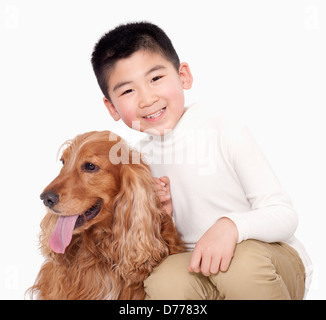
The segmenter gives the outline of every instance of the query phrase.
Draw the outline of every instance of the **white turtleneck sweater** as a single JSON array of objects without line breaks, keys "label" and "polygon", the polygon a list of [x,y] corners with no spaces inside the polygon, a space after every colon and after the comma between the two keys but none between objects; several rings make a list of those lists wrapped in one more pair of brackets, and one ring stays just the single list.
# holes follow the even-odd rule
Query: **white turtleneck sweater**
[{"label": "white turtleneck sweater", "polygon": [[311,280],[312,266],[309,258],[300,242],[293,236],[298,223],[298,217],[292,206],[291,200],[283,188],[245,125],[233,119],[220,116],[206,115],[197,104],[186,108],[185,112],[173,131],[168,132],[163,136],[157,136],[149,135],[142,140],[139,147],[141,152],[146,155],[146,160],[150,165],[154,177],[169,176],[173,206],[173,219],[189,250],[193,250],[197,242],[206,231],[220,218],[225,217],[230,219],[236,224],[239,234],[238,243],[247,239],[254,239],[266,242],[275,242],[282,241],[293,247],[299,254],[306,268],[306,289],[309,285]]}]

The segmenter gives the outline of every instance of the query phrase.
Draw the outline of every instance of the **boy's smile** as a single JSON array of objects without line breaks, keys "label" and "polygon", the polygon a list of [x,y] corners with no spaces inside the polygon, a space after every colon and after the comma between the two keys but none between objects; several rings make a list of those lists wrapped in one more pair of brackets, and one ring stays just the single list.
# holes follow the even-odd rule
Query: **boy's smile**
[{"label": "boy's smile", "polygon": [[104,98],[104,102],[114,120],[122,119],[126,125],[137,130],[157,135],[164,135],[164,131],[173,129],[181,117],[184,111],[184,89],[190,89],[192,84],[192,76],[190,72],[189,66],[185,63],[180,64],[179,73],[175,68],[171,62],[158,53],[141,50],[136,52],[129,57],[118,61],[111,72],[108,81],[108,88],[110,99]]}]

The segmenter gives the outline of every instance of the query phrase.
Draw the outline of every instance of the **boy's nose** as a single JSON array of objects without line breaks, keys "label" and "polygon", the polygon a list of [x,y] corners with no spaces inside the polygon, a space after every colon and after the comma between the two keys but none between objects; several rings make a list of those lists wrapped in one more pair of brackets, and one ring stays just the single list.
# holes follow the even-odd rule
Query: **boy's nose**
[{"label": "boy's nose", "polygon": [[157,95],[154,93],[150,91],[146,91],[148,92],[143,92],[141,96],[140,103],[140,108],[144,108],[152,106],[153,104],[159,100]]}]

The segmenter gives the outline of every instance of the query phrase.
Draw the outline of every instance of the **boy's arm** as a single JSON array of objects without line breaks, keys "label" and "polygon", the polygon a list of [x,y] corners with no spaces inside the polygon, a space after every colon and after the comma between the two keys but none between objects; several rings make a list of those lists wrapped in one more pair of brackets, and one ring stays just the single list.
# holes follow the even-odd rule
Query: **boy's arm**
[{"label": "boy's arm", "polygon": [[293,234],[297,226],[298,220],[290,199],[280,184],[262,153],[250,134],[245,127],[229,137],[231,142],[229,146],[229,159],[233,166],[245,194],[251,205],[252,209],[246,212],[235,212],[227,213],[221,218],[200,238],[195,247],[188,269],[191,272],[200,272],[208,276],[219,271],[226,271],[231,263],[236,244],[247,239],[254,239],[266,242],[275,242],[289,239]]},{"label": "boy's arm", "polygon": [[246,212],[232,212],[224,215],[233,221],[237,227],[239,234],[238,243],[247,239],[254,239],[266,242],[274,242],[287,240],[293,235],[297,227],[298,221],[298,217],[293,208],[292,202],[288,195],[282,187],[266,159],[247,128],[243,126],[234,137],[231,146],[231,158],[236,173],[240,183],[247,198],[251,205],[251,210]]}]

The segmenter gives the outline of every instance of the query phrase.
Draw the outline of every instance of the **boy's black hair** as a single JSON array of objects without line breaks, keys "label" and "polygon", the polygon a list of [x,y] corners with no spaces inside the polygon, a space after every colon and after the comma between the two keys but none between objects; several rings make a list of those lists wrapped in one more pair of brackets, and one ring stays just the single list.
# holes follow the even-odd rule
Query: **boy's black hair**
[{"label": "boy's black hair", "polygon": [[173,46],[171,41],[162,29],[152,23],[144,22],[135,22],[137,23],[132,23],[121,25],[110,31],[102,36],[95,46],[93,51],[91,60],[98,83],[105,97],[110,100],[108,92],[108,79],[110,70],[114,67],[115,63],[120,59],[127,58],[137,51],[144,50],[159,53],[173,64],[177,71],[179,70],[180,62],[179,58]]}]

